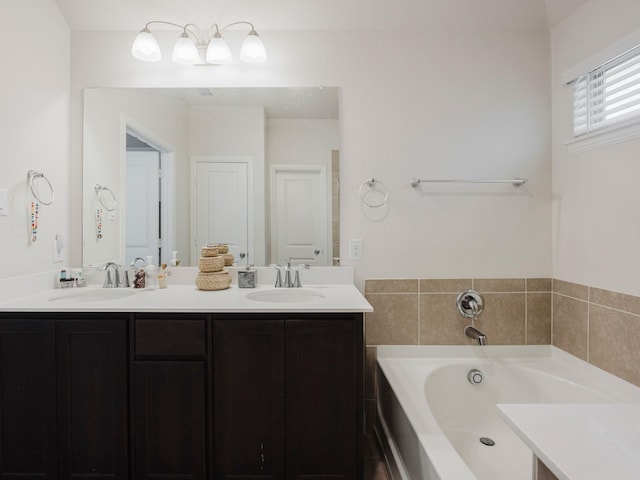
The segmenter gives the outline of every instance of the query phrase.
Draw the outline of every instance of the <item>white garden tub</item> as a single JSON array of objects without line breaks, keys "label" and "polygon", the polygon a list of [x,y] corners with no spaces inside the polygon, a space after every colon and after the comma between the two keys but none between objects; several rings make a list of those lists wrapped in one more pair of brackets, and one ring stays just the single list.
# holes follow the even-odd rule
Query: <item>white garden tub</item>
[{"label": "white garden tub", "polygon": [[[640,402],[640,389],[552,346],[379,346],[377,352],[378,361],[377,388],[378,422],[375,429],[382,442],[396,479],[427,480],[531,480],[533,473],[533,453],[499,416],[496,404]],[[468,372],[474,369],[481,370],[483,377],[482,383],[472,384],[468,379]],[[492,440],[496,444],[490,447],[481,442],[480,438]]]}]

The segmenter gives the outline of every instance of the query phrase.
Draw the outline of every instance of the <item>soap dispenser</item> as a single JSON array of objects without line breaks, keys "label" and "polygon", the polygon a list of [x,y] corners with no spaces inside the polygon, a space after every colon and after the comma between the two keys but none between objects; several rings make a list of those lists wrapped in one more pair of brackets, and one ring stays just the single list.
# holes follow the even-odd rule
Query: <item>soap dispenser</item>
[{"label": "soap dispenser", "polygon": [[150,290],[155,290],[156,288],[157,281],[156,268],[153,264],[152,255],[146,256],[147,260],[147,264],[145,268],[145,289]]}]

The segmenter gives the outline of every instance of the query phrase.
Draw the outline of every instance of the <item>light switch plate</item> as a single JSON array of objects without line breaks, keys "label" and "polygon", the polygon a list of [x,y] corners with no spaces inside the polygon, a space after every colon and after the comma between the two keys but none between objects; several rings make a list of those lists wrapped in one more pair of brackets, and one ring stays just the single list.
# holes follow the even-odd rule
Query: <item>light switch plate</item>
[{"label": "light switch plate", "polygon": [[5,216],[9,215],[8,214],[8,190],[3,188],[4,189],[0,189],[0,215]]}]

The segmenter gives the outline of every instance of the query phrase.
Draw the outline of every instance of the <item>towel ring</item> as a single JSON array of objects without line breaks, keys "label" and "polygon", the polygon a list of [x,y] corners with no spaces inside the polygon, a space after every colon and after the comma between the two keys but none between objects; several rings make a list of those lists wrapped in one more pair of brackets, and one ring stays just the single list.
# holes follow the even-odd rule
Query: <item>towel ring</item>
[{"label": "towel ring", "polygon": [[[101,205],[108,211],[114,211],[117,205],[117,201],[115,195],[109,187],[102,185],[96,184],[94,187],[97,197]],[[105,192],[109,193],[111,197],[110,203],[107,198],[106,200],[103,195],[104,191]],[[112,205],[111,207],[108,205]]]},{"label": "towel ring", "polygon": [[[387,202],[389,193],[387,188],[384,183],[373,178],[369,178],[362,183],[359,190],[359,195],[362,202],[367,206],[373,208],[377,208],[383,206]],[[384,198],[380,202],[376,203],[371,203],[366,200],[367,195],[371,192],[371,190],[376,190],[384,194]],[[365,187],[369,187],[370,190],[366,190],[365,191]]]},{"label": "towel ring", "polygon": [[[54,188],[49,180],[43,173],[32,170],[28,170],[28,176],[29,188],[34,198],[44,205],[50,205],[53,203],[55,194]],[[34,179],[41,178],[45,181],[48,186],[50,190],[50,200],[46,201],[42,200],[36,193],[34,189]]]}]

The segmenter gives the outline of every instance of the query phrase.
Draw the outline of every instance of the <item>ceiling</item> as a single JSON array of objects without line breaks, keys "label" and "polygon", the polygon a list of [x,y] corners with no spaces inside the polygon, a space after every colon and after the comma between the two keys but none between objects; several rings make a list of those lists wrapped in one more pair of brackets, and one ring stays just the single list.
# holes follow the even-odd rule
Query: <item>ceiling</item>
[{"label": "ceiling", "polygon": [[315,30],[394,29],[477,30],[545,30],[557,24],[588,0],[267,0],[55,0],[72,31],[129,31],[141,29],[147,21],[161,19],[181,24],[192,22],[205,29],[215,22],[222,25],[239,20],[248,20],[254,23],[257,30]]},{"label": "ceiling", "polygon": [[282,118],[337,119],[339,115],[339,89],[335,87],[270,87],[260,88],[244,87],[240,88],[230,87],[223,87],[219,88],[191,88],[153,89],[160,94],[168,94],[177,96],[190,105],[201,106],[264,107],[267,118]]}]

